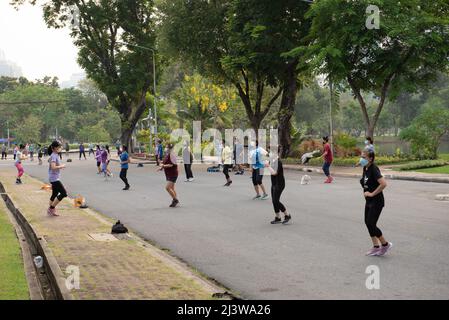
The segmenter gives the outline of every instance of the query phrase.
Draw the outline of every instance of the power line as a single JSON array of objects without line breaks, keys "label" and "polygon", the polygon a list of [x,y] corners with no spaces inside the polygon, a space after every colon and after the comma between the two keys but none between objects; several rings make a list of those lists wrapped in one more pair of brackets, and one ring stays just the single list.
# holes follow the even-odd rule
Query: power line
[{"label": "power line", "polygon": [[13,102],[1,102],[0,100],[0,105],[12,105],[29,104],[41,104],[54,103],[65,102],[65,100],[49,100],[45,101],[31,101]]}]

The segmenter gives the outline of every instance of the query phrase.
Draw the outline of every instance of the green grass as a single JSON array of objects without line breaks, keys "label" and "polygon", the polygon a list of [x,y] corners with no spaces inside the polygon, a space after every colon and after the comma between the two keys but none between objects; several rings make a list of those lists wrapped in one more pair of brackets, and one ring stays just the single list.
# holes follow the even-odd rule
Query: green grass
[{"label": "green grass", "polygon": [[443,159],[444,160],[449,161],[449,153],[445,154],[441,154],[437,155],[439,156],[439,159]]},{"label": "green grass", "polygon": [[25,276],[21,250],[15,231],[8,218],[3,205],[0,205],[0,300],[29,300],[29,294],[27,282]]},{"label": "green grass", "polygon": [[419,172],[425,173],[442,174],[449,174],[449,165],[447,165],[445,166],[431,168],[423,169],[416,170]]}]

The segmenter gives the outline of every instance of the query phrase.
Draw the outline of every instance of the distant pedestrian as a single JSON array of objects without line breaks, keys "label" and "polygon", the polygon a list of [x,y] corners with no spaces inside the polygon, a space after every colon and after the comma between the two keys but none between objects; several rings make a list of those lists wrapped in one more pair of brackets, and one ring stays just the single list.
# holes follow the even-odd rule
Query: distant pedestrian
[{"label": "distant pedestrian", "polygon": [[[291,220],[291,216],[283,204],[280,200],[281,195],[285,188],[285,180],[283,166],[282,162],[279,155],[283,149],[279,145],[277,155],[271,155],[269,164],[267,161],[266,166],[271,174],[271,193],[272,201],[275,213],[275,219],[270,224],[287,224]],[[282,212],[284,216],[284,221],[281,220],[280,212]]]},{"label": "distant pedestrian", "polygon": [[107,167],[108,165],[108,160],[109,156],[108,147],[106,146],[102,146],[101,157],[100,155],[101,167],[101,171],[106,179],[109,177],[111,177],[111,173],[109,171]]},{"label": "distant pedestrian", "polygon": [[120,161],[121,167],[120,178],[125,184],[125,188],[124,186],[123,190],[129,190],[130,188],[127,177],[127,172],[129,168],[130,159],[127,150],[128,150],[127,146],[123,145],[122,148],[123,151],[122,152],[120,156]]},{"label": "distant pedestrian", "polygon": [[364,150],[369,151],[375,152],[375,149],[373,139],[370,137],[366,137],[365,144],[365,146]]},{"label": "distant pedestrian", "polygon": [[4,143],[1,148],[2,160],[7,160],[7,147]]},{"label": "distant pedestrian", "polygon": [[47,211],[48,215],[53,216],[59,216],[56,211],[57,206],[66,196],[67,198],[67,193],[63,185],[60,180],[60,170],[65,168],[65,164],[61,164],[58,153],[62,152],[62,145],[58,141],[54,141],[48,148],[48,153],[50,154],[49,163],[49,181],[52,186],[52,194],[50,200],[49,207]]},{"label": "distant pedestrian", "polygon": [[377,227],[377,223],[384,206],[385,202],[383,191],[387,186],[386,180],[382,175],[380,170],[375,163],[375,153],[372,151],[362,151],[362,157],[360,161],[361,166],[363,166],[363,175],[360,181],[364,192],[365,202],[365,223],[368,229],[374,247],[365,254],[371,256],[384,256],[393,245],[392,243],[386,241],[381,230]]},{"label": "distant pedestrian", "polygon": [[94,148],[93,149],[93,144],[91,143],[90,142],[88,146],[89,150],[89,156],[90,158],[91,154],[95,155]]},{"label": "distant pedestrian", "polygon": [[68,142],[65,143],[66,157],[69,158],[69,156],[70,146]]},{"label": "distant pedestrian", "polygon": [[178,178],[178,171],[177,158],[174,152],[174,147],[171,143],[167,145],[166,152],[165,156],[159,169],[159,171],[164,170],[167,182],[166,186],[166,190],[172,198],[172,202],[169,207],[176,207],[179,203],[179,202],[175,188],[176,183]]},{"label": "distant pedestrian", "polygon": [[161,161],[163,160],[163,153],[164,149],[163,147],[162,140],[161,139],[157,139],[156,142],[156,150],[155,154],[156,160],[156,165],[159,166]]},{"label": "distant pedestrian", "polygon": [[42,145],[38,144],[37,149],[38,147],[38,159],[39,165],[42,165],[43,164],[42,159],[43,155],[44,151],[43,153],[43,149]]},{"label": "distant pedestrian", "polygon": [[16,159],[17,153],[19,149],[19,148],[16,144],[13,150],[13,154],[14,162]]},{"label": "distant pedestrian", "polygon": [[[260,147],[258,141],[256,141],[255,145],[252,151],[250,156],[252,165],[252,182],[254,186],[256,192],[256,196],[252,199],[255,200],[259,199],[264,200],[268,199],[268,195],[263,184],[263,177],[265,164],[263,162],[263,157],[267,155],[267,151]],[[260,196],[260,189],[264,193]]]},{"label": "distant pedestrian", "polygon": [[83,155],[84,157],[84,159],[87,160],[85,152],[85,148],[83,143],[81,142],[79,146],[79,160],[83,159],[82,158]]},{"label": "distant pedestrian", "polygon": [[27,157],[24,153],[25,151],[25,147],[22,143],[19,147],[19,148],[16,153],[16,157],[15,164],[16,167],[18,172],[16,180],[16,184],[22,184],[21,177],[23,176],[24,172],[24,170],[22,162],[23,161],[27,159]]},{"label": "distant pedestrian", "polygon": [[34,144],[30,144],[29,147],[29,149],[30,161],[34,161],[34,156],[35,148]]},{"label": "distant pedestrian", "polygon": [[232,183],[232,181],[229,174],[229,170],[232,169],[232,152],[228,144],[223,138],[222,143],[224,147],[222,150],[221,159],[222,164],[223,162],[223,174],[225,175],[226,181],[225,185],[223,186],[229,187]]},{"label": "distant pedestrian", "polygon": [[192,171],[193,155],[190,149],[189,143],[186,141],[184,141],[182,153],[183,157],[184,166],[186,177],[185,183],[186,182],[192,182],[194,181],[194,177]]},{"label": "distant pedestrian", "polygon": [[97,168],[98,170],[97,174],[101,174],[101,155],[102,151],[99,145],[97,145],[95,155]]},{"label": "distant pedestrian", "polygon": [[323,137],[323,147],[324,151],[322,156],[324,160],[324,163],[322,169],[327,178],[324,183],[332,183],[334,179],[333,178],[330,173],[330,167],[333,161],[333,153],[330,145],[328,136],[324,136],[326,137]]},{"label": "distant pedestrian", "polygon": [[240,139],[235,138],[234,146],[233,151],[234,160],[235,168],[236,172],[235,175],[243,175],[244,173],[244,169],[242,165],[243,163],[243,153],[244,149],[243,144],[238,140]]}]

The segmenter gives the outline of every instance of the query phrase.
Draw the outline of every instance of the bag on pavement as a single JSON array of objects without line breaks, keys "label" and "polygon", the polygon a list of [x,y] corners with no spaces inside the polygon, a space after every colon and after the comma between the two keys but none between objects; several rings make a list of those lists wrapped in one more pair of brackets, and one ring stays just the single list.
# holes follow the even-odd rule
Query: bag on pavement
[{"label": "bag on pavement", "polygon": [[111,234],[119,234],[128,233],[128,229],[120,222],[120,220],[114,225],[113,225]]}]

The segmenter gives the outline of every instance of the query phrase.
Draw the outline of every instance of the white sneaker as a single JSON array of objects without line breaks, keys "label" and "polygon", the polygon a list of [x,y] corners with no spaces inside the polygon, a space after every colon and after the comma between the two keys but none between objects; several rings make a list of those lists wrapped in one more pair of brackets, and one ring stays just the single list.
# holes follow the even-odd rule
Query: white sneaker
[{"label": "white sneaker", "polygon": [[190,179],[186,179],[186,180],[183,181],[185,182],[190,182]]},{"label": "white sneaker", "polygon": [[189,181],[189,182],[193,182],[195,179],[194,178],[190,178]]}]

